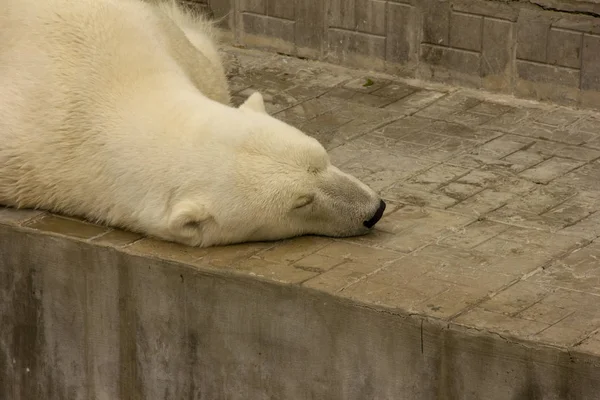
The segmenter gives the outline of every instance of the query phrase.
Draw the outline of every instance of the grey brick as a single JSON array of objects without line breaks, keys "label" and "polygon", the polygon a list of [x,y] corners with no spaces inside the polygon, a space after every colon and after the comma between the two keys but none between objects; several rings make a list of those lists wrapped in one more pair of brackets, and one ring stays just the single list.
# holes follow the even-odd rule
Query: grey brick
[{"label": "grey brick", "polygon": [[524,60],[546,62],[547,56],[546,51],[548,34],[550,27],[550,21],[544,16],[537,14],[527,12],[523,12],[519,18],[518,23],[517,48],[517,58]]},{"label": "grey brick", "polygon": [[272,47],[282,51],[289,52],[293,46],[295,34],[294,33],[294,22],[277,18],[245,13],[242,16],[243,33],[254,35],[280,39],[276,41],[269,40],[269,44],[268,47]]},{"label": "grey brick", "polygon": [[600,36],[584,35],[583,42],[581,75],[582,73],[581,86],[581,90],[600,90]]},{"label": "grey brick", "polygon": [[450,46],[458,48],[477,51],[481,51],[482,37],[481,33],[482,31],[483,17],[474,15],[453,12],[451,15],[450,40]]},{"label": "grey brick", "polygon": [[584,32],[582,33],[600,34],[600,24],[598,19],[590,16],[576,15],[569,15],[563,18],[560,18],[553,22],[552,26],[557,28],[561,28],[573,31]]},{"label": "grey brick", "polygon": [[355,0],[356,4],[356,26],[359,31],[380,35],[385,35],[386,31],[386,2],[378,0]]},{"label": "grey brick", "polygon": [[519,8],[501,2],[481,0],[452,0],[452,9],[455,11],[466,13],[481,15],[510,21],[516,21],[519,14]]},{"label": "grey brick", "polygon": [[575,32],[556,29],[551,29],[548,38],[547,60],[549,64],[554,64],[567,67],[578,68],[580,67],[581,60],[580,56],[582,43],[582,34]]},{"label": "grey brick", "polygon": [[434,0],[428,0],[424,6],[423,13],[424,13],[423,42],[438,45],[449,45],[449,19],[450,9],[449,2]]},{"label": "grey brick", "polygon": [[517,60],[517,74],[519,78],[533,82],[556,84],[571,87],[578,87],[580,76],[579,71],[560,67],[539,64],[525,61]]},{"label": "grey brick", "polygon": [[295,1],[283,0],[266,0],[267,4],[266,9],[267,15],[280,18],[286,19],[293,20],[295,16]]},{"label": "grey brick", "polygon": [[266,0],[239,0],[240,2],[240,11],[246,11],[261,14],[265,14],[266,12]]},{"label": "grey brick", "polygon": [[329,27],[341,28],[345,29],[354,30],[356,27],[356,16],[355,12],[356,8],[355,0],[329,0],[329,11],[328,13]]},{"label": "grey brick", "polygon": [[229,18],[225,18],[221,24],[222,28],[228,28],[226,29],[235,30],[234,23],[235,20],[234,15],[231,11],[233,8],[233,0],[210,0],[210,7],[212,11],[214,19],[220,19],[228,15],[229,15]]},{"label": "grey brick", "polygon": [[301,56],[316,58],[321,54],[324,41],[324,20],[325,16],[324,9],[324,0],[313,0],[309,1],[297,1],[295,10],[296,30],[296,38],[297,54]]},{"label": "grey brick", "polygon": [[474,76],[478,76],[480,71],[480,55],[476,53],[462,50],[441,47],[422,44],[421,47],[421,60],[432,65],[441,66],[451,70]]},{"label": "grey brick", "polygon": [[387,40],[386,58],[388,62],[404,63],[408,62],[414,54],[417,44],[415,41],[415,35],[412,34],[416,28],[415,13],[415,8],[409,5],[388,3]]},{"label": "grey brick", "polygon": [[[378,60],[385,61],[385,37],[372,35],[358,32],[347,31],[338,29],[330,29],[328,34],[330,55],[338,62],[343,62],[348,59],[353,59],[360,63],[368,61],[374,63]],[[357,58],[356,55],[363,56],[363,58]]]},{"label": "grey brick", "polygon": [[486,18],[483,23],[482,69],[482,76],[509,74],[508,68],[511,60],[513,41],[513,23],[508,21],[494,20]]}]

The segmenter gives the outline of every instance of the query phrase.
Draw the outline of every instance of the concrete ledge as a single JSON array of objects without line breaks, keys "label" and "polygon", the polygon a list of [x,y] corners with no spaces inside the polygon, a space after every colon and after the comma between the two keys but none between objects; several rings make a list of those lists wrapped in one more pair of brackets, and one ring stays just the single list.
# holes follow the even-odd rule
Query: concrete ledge
[{"label": "concrete ledge", "polygon": [[24,228],[0,225],[1,314],[0,340],[0,397],[13,400],[56,399],[314,399],[503,399],[593,399],[600,392],[600,357],[576,350],[546,346],[461,325],[363,304],[304,287],[257,278],[249,274],[172,261],[159,257],[139,256],[125,249],[48,234]]},{"label": "concrete ledge", "polygon": [[224,26],[230,31],[232,43],[349,66],[388,72],[398,75],[484,89],[531,99],[548,101],[568,105],[600,109],[600,3],[590,0],[388,0],[304,0],[298,1],[276,0],[199,0],[197,4],[217,17],[225,17]]}]

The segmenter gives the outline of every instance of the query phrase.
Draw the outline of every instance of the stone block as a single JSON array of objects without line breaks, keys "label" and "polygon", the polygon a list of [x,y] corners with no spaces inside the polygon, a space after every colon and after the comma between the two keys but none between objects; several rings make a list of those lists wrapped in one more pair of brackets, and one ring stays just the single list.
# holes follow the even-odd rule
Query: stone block
[{"label": "stone block", "polygon": [[517,60],[516,64],[517,68],[517,76],[521,79],[533,82],[546,83],[554,85],[558,85],[575,88],[579,88],[580,76],[579,71],[572,69],[540,64],[526,61]]},{"label": "stone block", "polygon": [[387,26],[386,61],[394,63],[405,63],[411,60],[416,56],[417,40],[417,32],[419,28],[415,15],[415,8],[409,5],[389,3],[387,14],[388,15]]},{"label": "stone block", "polygon": [[295,45],[295,22],[283,19],[247,13],[242,13],[242,27],[243,31],[242,36],[244,41],[261,48],[274,49],[289,54],[293,53]]},{"label": "stone block", "polygon": [[344,64],[347,63],[367,67],[382,66],[384,62],[386,52],[385,37],[372,35],[358,32],[354,32],[331,28],[328,33],[328,43],[330,54],[328,58],[338,63]]},{"label": "stone block", "polygon": [[545,15],[529,12],[522,12],[518,20],[517,25],[518,32],[517,37],[517,58],[523,60],[542,62],[546,62],[547,58],[546,48],[547,50],[548,33],[550,29],[550,21]]},{"label": "stone block", "polygon": [[234,12],[232,12],[234,6],[233,3],[234,0],[210,0],[209,5],[212,12],[212,16],[217,20],[224,18],[221,23],[220,26],[232,32],[235,32],[235,22],[236,16]]},{"label": "stone block", "polygon": [[355,15],[356,19],[356,29],[359,31],[385,36],[387,30],[386,23],[386,10],[387,2],[379,0],[354,0],[356,3]]},{"label": "stone block", "polygon": [[329,7],[328,12],[328,27],[338,28],[352,30],[356,30],[356,0],[328,0]]},{"label": "stone block", "polygon": [[443,68],[472,76],[478,76],[480,72],[480,54],[468,51],[425,44],[421,44],[421,60],[431,65],[443,67]]},{"label": "stone block", "polygon": [[295,26],[296,32],[296,41],[297,52],[298,56],[316,58],[320,56],[322,51],[324,40],[325,25],[324,0],[313,0],[309,1],[304,1],[296,2],[295,17],[296,22]]},{"label": "stone block", "polygon": [[452,0],[452,10],[459,12],[479,15],[496,19],[510,21],[516,21],[519,13],[519,9],[503,2],[490,1],[486,0]]},{"label": "stone block", "polygon": [[475,15],[452,12],[451,15],[450,38],[449,43],[451,47],[468,50],[477,51],[481,51],[482,39],[482,31],[483,17]]},{"label": "stone block", "polygon": [[239,10],[243,12],[244,11],[260,14],[266,14],[266,6],[267,0],[239,0],[240,7]]},{"label": "stone block", "polygon": [[266,11],[268,16],[276,17],[285,19],[294,20],[295,16],[295,7],[296,1],[276,0],[267,0]]},{"label": "stone block", "polygon": [[581,64],[582,40],[582,34],[577,32],[567,31],[556,29],[550,29],[548,37],[547,62],[550,64],[579,69]]},{"label": "stone block", "polygon": [[489,88],[502,91],[509,90],[511,85],[512,65],[512,57],[514,46],[514,23],[506,21],[485,18],[483,22],[483,34],[481,76],[485,78],[484,85]]},{"label": "stone block", "polygon": [[581,73],[582,74],[581,81],[581,90],[600,90],[600,36],[592,35],[584,35],[583,42],[582,56]]},{"label": "stone block", "polygon": [[423,27],[423,42],[426,43],[438,45],[449,45],[450,17],[450,3],[446,1],[431,0],[424,3],[422,11],[424,16]]}]

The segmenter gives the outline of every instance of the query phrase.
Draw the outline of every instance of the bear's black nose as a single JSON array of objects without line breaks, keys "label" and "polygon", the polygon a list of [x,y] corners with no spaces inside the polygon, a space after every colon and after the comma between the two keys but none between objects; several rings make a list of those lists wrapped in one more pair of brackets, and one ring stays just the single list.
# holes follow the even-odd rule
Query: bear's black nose
[{"label": "bear's black nose", "polygon": [[373,227],[381,218],[382,217],[386,207],[386,203],[382,200],[381,199],[379,207],[371,219],[368,220],[363,222],[363,225],[369,229]]}]

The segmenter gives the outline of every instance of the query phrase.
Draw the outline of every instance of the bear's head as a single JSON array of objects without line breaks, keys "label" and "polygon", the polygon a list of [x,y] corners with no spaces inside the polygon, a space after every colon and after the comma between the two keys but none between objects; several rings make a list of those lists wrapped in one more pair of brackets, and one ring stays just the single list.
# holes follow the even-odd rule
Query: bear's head
[{"label": "bear's head", "polygon": [[374,191],[354,177],[341,171],[331,164],[326,150],[319,142],[293,127],[271,116],[266,112],[262,96],[255,92],[236,111],[236,126],[243,126],[244,134],[230,141],[216,172],[210,190],[202,189],[174,204],[169,216],[169,231],[176,240],[195,246],[206,246],[254,241],[276,240],[309,234],[336,237],[345,237],[365,234],[380,220],[386,207],[385,203]]}]

